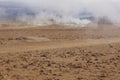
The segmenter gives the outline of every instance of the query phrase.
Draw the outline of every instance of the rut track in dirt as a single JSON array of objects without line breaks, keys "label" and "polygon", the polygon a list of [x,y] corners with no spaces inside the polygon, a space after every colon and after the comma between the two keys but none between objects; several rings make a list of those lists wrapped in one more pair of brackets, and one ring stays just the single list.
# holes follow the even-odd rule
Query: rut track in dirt
[{"label": "rut track in dirt", "polygon": [[108,39],[92,39],[78,40],[66,40],[56,41],[52,41],[38,42],[35,41],[29,42],[24,41],[26,42],[23,41],[20,45],[20,42],[19,44],[15,43],[16,44],[13,43],[12,45],[8,45],[6,48],[6,46],[0,47],[0,53],[3,53],[16,52],[28,51],[33,50],[42,50],[53,49],[66,48],[79,47],[92,46],[105,44],[118,43],[120,42],[120,38],[112,38]]}]

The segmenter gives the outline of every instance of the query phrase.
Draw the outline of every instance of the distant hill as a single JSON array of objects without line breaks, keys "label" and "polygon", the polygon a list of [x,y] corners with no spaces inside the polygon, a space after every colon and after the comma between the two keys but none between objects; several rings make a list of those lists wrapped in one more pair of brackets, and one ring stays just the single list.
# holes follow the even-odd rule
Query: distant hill
[{"label": "distant hill", "polygon": [[34,16],[35,15],[34,11],[31,10],[33,9],[31,9],[27,6],[20,3],[14,2],[10,2],[0,1],[0,12],[3,12],[1,13],[0,14],[0,20],[3,19],[13,19],[13,20],[18,18],[19,17],[24,14],[25,15],[29,15]]}]

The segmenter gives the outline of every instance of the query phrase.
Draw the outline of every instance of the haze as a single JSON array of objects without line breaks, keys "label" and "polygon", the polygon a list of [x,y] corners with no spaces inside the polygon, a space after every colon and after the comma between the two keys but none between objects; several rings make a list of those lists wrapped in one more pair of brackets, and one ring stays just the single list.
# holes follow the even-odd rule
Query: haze
[{"label": "haze", "polygon": [[[2,0],[0,1],[7,2],[11,2],[9,1],[21,3],[26,5],[28,6],[36,12],[37,12],[37,15],[33,18],[32,22],[39,23],[40,21],[44,22],[48,20],[48,19],[52,19],[56,21],[57,22],[64,23],[64,22],[68,23],[69,22],[73,22],[78,23],[78,24],[82,22],[79,18],[79,14],[83,12],[89,12],[93,14],[91,15],[93,15],[98,18],[98,17],[102,17],[104,16],[108,18],[114,23],[120,23],[120,4],[119,6],[120,1],[118,0],[24,0],[26,1],[22,0],[18,1],[14,0]],[[62,17],[60,20],[59,18],[54,15],[56,15],[55,12],[58,14],[62,15]],[[41,9],[49,10],[49,12],[51,11],[52,13],[42,12]],[[29,17],[30,16],[25,15],[21,17],[23,20],[27,17],[25,16]],[[4,13],[3,12],[4,11],[1,11],[2,13],[0,15],[6,14]],[[90,22],[88,21],[87,21],[88,23]]]}]

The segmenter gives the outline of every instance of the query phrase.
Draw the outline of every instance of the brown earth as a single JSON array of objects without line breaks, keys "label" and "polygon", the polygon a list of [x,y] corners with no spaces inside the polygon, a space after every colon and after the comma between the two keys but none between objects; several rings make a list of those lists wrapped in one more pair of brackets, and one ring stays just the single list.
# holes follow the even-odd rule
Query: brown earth
[{"label": "brown earth", "polygon": [[120,28],[118,27],[108,26],[92,27],[74,28],[56,27],[52,26],[54,27],[24,27],[26,28],[20,27],[0,27],[0,80],[120,80]]}]

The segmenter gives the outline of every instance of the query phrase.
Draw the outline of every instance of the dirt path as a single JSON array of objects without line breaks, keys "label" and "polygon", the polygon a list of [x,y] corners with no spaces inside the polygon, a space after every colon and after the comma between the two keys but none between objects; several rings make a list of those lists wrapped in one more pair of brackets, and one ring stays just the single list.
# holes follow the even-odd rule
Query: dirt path
[{"label": "dirt path", "polygon": [[6,46],[0,47],[0,53],[16,52],[26,51],[35,50],[41,50],[50,49],[65,48],[77,47],[90,46],[98,45],[103,44],[117,43],[120,42],[120,38],[114,38],[112,39],[94,39],[80,40],[71,40],[57,41],[53,41],[39,42],[25,42],[17,44],[18,43],[14,44],[14,42],[12,45],[8,45],[6,48]]}]

